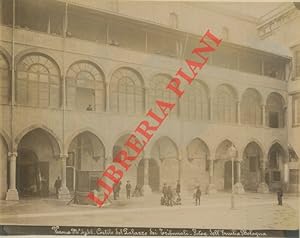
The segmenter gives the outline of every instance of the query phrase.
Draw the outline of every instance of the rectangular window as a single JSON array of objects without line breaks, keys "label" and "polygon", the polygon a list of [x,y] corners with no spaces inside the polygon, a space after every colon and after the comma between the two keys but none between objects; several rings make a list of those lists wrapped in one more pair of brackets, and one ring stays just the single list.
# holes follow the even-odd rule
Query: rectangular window
[{"label": "rectangular window", "polygon": [[297,169],[290,169],[289,172],[289,180],[290,184],[298,184],[299,182],[299,170]]},{"label": "rectangular window", "polygon": [[277,112],[269,112],[269,126],[272,128],[279,128],[279,113]]}]

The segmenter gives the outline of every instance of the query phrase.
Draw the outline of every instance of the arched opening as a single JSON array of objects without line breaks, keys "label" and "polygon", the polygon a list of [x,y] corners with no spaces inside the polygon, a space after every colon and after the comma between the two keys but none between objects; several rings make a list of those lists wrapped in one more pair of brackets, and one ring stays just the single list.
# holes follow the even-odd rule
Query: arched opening
[{"label": "arched opening", "polygon": [[84,131],[73,138],[69,146],[68,151],[68,157],[66,163],[67,168],[66,177],[66,185],[70,191],[77,191],[79,195],[80,192],[84,193],[98,189],[97,182],[98,178],[100,178],[101,174],[104,170],[104,165],[105,149],[103,144],[97,136],[92,133],[88,131]]},{"label": "arched opening", "polygon": [[[176,145],[170,138],[166,137],[161,137],[161,138],[157,140],[151,150],[151,158],[157,161],[160,165],[160,180],[159,178],[160,186],[162,183],[166,183],[169,185],[173,187],[175,187],[176,183],[179,178],[179,171],[178,150]],[[151,182],[149,181],[150,184],[156,182]],[[151,179],[155,179],[154,177]]]},{"label": "arched opening", "polygon": [[8,147],[6,142],[2,136],[0,134],[0,172],[1,170],[0,177],[0,200],[1,200],[5,199],[8,186],[9,176],[9,172],[8,153]]},{"label": "arched opening", "polygon": [[16,102],[21,105],[43,107],[58,108],[61,104],[61,85],[60,74],[59,69],[57,65],[53,60],[46,56],[41,54],[36,53],[32,53],[27,55],[21,59],[17,65],[16,82]]},{"label": "arched opening", "polygon": [[260,147],[257,143],[253,142],[250,142],[246,147],[243,154],[243,160],[241,166],[242,175],[241,179],[245,189],[248,190],[252,191],[256,191],[259,183],[260,181],[260,162],[262,159],[263,155],[262,151]]},{"label": "arched opening", "polygon": [[214,120],[218,121],[219,122],[232,123],[236,123],[237,121],[237,96],[233,88],[227,85],[219,85],[217,89],[214,96],[214,111],[213,116],[214,114]]},{"label": "arched opening", "polygon": [[[125,194],[125,185],[128,180],[131,182],[132,188],[135,188],[135,184],[142,185],[144,184],[144,180],[143,178],[144,174],[143,169],[143,158],[144,156],[142,152],[137,159],[131,163],[131,167],[129,169],[124,175],[121,182],[121,194]],[[123,146],[127,140],[129,136],[129,134],[128,134],[121,136],[115,143],[113,147],[113,158],[115,157],[120,150],[125,150],[129,156],[135,156],[136,154],[137,153],[127,147]]]},{"label": "arched opening", "polygon": [[[148,108],[152,108],[156,113],[157,108],[156,104],[156,100],[163,100],[163,101],[176,103],[177,106],[178,104],[178,98],[174,93],[169,90],[164,89],[169,82],[171,78],[171,76],[164,74],[159,74],[155,76],[150,80],[150,87],[148,99]],[[178,113],[178,108],[179,107],[175,106],[170,114],[170,117],[177,117]],[[160,111],[157,111],[158,114],[160,114]]]},{"label": "arched opening", "polygon": [[202,83],[195,80],[194,84],[193,82],[193,87],[188,88],[186,93],[183,97],[181,103],[181,115],[184,119],[189,120],[208,120],[209,118],[209,101],[208,88],[203,84]]},{"label": "arched opening", "polygon": [[110,107],[112,111],[117,112],[128,114],[139,114],[144,112],[144,89],[142,77],[134,70],[129,68],[124,67],[115,71],[112,76],[110,87],[111,96],[110,97]]},{"label": "arched opening", "polygon": [[69,108],[75,108],[79,110],[95,111],[104,111],[106,102],[105,98],[106,92],[105,90],[104,75],[100,68],[94,64],[88,61],[81,61],[75,63],[71,65],[67,72],[66,89],[66,103]]},{"label": "arched opening", "polygon": [[[159,166],[157,161],[153,159],[150,159],[149,162],[149,166],[148,177],[149,185],[152,191],[152,192],[156,192],[160,191],[160,171]],[[144,179],[145,174],[144,167],[144,160],[143,158],[140,162],[139,160],[137,171],[137,186],[138,184],[141,188],[144,184]]]},{"label": "arched opening", "polygon": [[266,123],[269,127],[274,128],[283,128],[284,126],[284,101],[281,95],[277,93],[272,93],[268,96],[266,106]]},{"label": "arched opening", "polygon": [[48,196],[55,193],[54,184],[57,177],[61,175],[61,164],[59,160],[60,149],[56,139],[49,133],[43,129],[38,128],[29,132],[23,136],[18,146],[17,153],[18,151],[17,162],[17,187],[20,197],[24,197],[41,196],[41,197]]},{"label": "arched opening", "polygon": [[241,121],[243,124],[256,125],[261,125],[262,123],[262,100],[260,95],[256,90],[252,89],[247,89],[244,93],[242,97],[241,106]]},{"label": "arched opening", "polygon": [[280,144],[276,143],[274,144],[273,144],[269,151],[268,156],[268,166],[266,174],[266,182],[269,186],[270,191],[271,190],[275,190],[280,189],[283,183],[283,175],[284,167],[283,169],[285,153],[284,150]]},{"label": "arched opening", "polygon": [[[216,154],[216,158],[214,162],[214,182],[218,190],[228,190],[232,188],[232,162],[230,157],[228,154],[228,150],[233,143],[229,140],[225,140],[217,147]],[[236,166],[234,166],[234,184],[236,181],[237,173]]]},{"label": "arched opening", "polygon": [[187,147],[187,161],[184,161],[183,166],[183,172],[184,176],[182,176],[182,183],[184,187],[188,190],[192,191],[197,185],[201,185],[199,186],[204,187],[208,184],[209,174],[208,176],[209,164],[209,151],[208,147],[205,142],[200,139],[196,138],[189,143]]}]

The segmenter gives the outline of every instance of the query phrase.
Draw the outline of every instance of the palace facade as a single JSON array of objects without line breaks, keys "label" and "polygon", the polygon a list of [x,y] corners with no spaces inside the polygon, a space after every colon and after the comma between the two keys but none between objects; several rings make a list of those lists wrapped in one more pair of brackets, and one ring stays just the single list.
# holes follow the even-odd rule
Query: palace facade
[{"label": "palace facade", "polygon": [[299,133],[300,115],[300,35],[293,34],[300,22],[300,12],[291,4],[274,5],[275,9],[260,18],[246,15],[217,3],[92,1],[74,0],[65,1],[47,0],[1,0],[0,49],[0,159],[0,199],[14,200],[35,196],[50,196],[55,193],[54,183],[59,175],[63,181],[58,197],[65,199],[76,190],[86,193],[96,188],[96,181],[126,140],[128,135],[158,98],[173,101],[177,97],[164,89],[174,73],[190,55],[201,34],[209,29],[223,39],[222,46],[211,56],[210,60],[168,118],[123,180],[123,185],[129,179],[134,187],[138,183],[146,191],[158,192],[163,182],[174,186],[179,179],[184,191],[191,191],[198,185],[208,192],[231,189],[231,158],[227,150],[232,144],[236,149],[234,168],[234,180],[236,192],[253,191],[266,193],[282,187],[289,192],[299,192],[299,167],[300,141],[297,137]]}]

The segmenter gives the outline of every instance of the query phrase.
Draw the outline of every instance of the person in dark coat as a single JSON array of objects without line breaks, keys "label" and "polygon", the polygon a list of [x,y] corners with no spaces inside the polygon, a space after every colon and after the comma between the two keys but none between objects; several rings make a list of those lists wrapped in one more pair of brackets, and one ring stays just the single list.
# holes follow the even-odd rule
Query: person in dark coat
[{"label": "person in dark coat", "polygon": [[119,188],[117,188],[118,186],[115,182],[113,185],[113,196],[114,200],[117,200],[118,193],[117,189]]},{"label": "person in dark coat", "polygon": [[176,187],[176,191],[177,197],[180,197],[181,187],[180,182],[178,179]]},{"label": "person in dark coat", "polygon": [[167,205],[168,198],[167,197],[168,190],[167,185],[165,182],[162,189],[162,195],[163,195],[161,200],[162,202],[162,198],[164,200],[163,205]]},{"label": "person in dark coat", "polygon": [[198,186],[195,192],[195,197],[196,207],[197,205],[198,203],[200,207],[200,205],[201,191],[200,186]]},{"label": "person in dark coat", "polygon": [[173,194],[171,186],[168,186],[167,189],[167,205],[169,206],[173,206]]},{"label": "person in dark coat", "polygon": [[129,180],[128,179],[126,186],[126,193],[127,199],[130,199],[131,191],[131,185]]},{"label": "person in dark coat", "polygon": [[283,189],[282,191],[281,187],[277,193],[277,195],[278,205],[282,206],[282,201],[283,193]]},{"label": "person in dark coat", "polygon": [[121,197],[120,196],[121,184],[122,184],[121,181],[117,184],[117,189],[116,187],[117,191],[117,198]]},{"label": "person in dark coat", "polygon": [[54,186],[56,190],[56,195],[58,199],[59,188],[60,189],[62,182],[59,176],[58,176],[55,182]]}]

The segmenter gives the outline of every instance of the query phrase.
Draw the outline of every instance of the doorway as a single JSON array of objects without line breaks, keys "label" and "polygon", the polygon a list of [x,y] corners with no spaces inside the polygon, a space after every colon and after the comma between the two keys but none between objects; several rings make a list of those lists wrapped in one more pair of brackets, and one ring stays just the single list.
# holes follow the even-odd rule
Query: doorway
[{"label": "doorway", "polygon": [[[231,190],[232,188],[232,161],[226,161],[224,165],[224,190]],[[236,182],[236,178],[237,172],[235,166],[234,167],[234,183]]]},{"label": "doorway", "polygon": [[29,197],[44,196],[48,196],[49,192],[49,162],[40,162],[36,154],[31,150],[22,150],[18,152],[17,163],[17,188],[21,197]]}]

